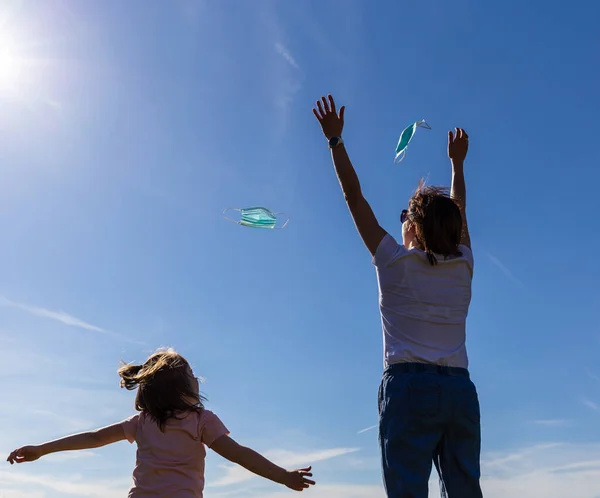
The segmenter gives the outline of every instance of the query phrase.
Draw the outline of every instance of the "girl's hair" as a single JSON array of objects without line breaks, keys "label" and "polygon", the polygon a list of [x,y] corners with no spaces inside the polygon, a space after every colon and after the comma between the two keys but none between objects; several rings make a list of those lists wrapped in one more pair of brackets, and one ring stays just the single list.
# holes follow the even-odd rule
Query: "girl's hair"
[{"label": "girl's hair", "polygon": [[409,202],[408,219],[415,227],[415,233],[417,242],[426,253],[429,261],[433,267],[438,263],[434,253],[447,257],[451,255],[459,256],[463,254],[457,249],[460,243],[463,226],[462,216],[458,205],[450,196],[447,188],[431,186],[425,186],[424,181],[421,180],[417,189]]},{"label": "girl's hair", "polygon": [[187,360],[172,349],[161,349],[151,355],[142,365],[128,364],[124,363],[118,371],[121,386],[129,390],[138,389],[135,402],[136,410],[147,413],[158,425],[163,432],[167,420],[176,417],[177,413],[182,411],[202,409],[205,398],[197,392],[193,383],[193,372]]}]

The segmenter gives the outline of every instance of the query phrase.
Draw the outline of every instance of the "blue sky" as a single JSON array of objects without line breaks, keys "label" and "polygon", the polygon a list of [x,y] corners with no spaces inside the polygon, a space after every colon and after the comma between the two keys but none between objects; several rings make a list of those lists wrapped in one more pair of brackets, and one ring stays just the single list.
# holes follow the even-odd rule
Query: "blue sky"
[{"label": "blue sky", "polygon": [[[600,469],[600,365],[598,233],[596,184],[600,181],[597,136],[600,37],[596,24],[600,7],[590,2],[428,2],[180,0],[169,2],[3,1],[0,10],[0,257],[1,423],[0,447],[7,454],[14,447],[116,422],[132,414],[133,394],[118,388],[118,360],[141,361],[157,346],[171,345],[188,357],[205,382],[209,404],[238,440],[291,467],[312,463],[318,484],[309,494],[314,498],[382,498],[376,430],[362,430],[377,424],[376,395],[383,364],[375,273],[344,205],[323,137],[310,109],[315,99],[329,91],[347,108],[345,139],[367,197],[384,228],[400,237],[398,216],[420,177],[429,175],[429,183],[449,184],[446,130],[459,125],[472,137],[467,172],[470,224],[476,264],[473,300],[468,322],[468,350],[483,412],[483,488],[488,498],[511,496],[596,498]],[[124,497],[134,462],[134,446],[121,443],[100,450],[52,456],[35,464],[0,469],[1,498]],[[206,497],[278,498],[292,493],[233,468],[213,453],[208,455]],[[261,205],[290,214],[289,227],[275,232],[247,229],[222,220],[222,208]],[[403,127],[424,117],[434,129],[418,131],[402,164],[393,165],[395,144]]]}]

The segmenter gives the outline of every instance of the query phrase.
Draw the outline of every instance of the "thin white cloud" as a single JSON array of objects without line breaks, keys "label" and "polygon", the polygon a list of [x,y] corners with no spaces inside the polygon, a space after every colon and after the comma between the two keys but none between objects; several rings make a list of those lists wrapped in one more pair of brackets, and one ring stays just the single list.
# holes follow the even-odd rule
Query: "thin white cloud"
[{"label": "thin white cloud", "polygon": [[588,399],[584,399],[583,402],[583,404],[593,410],[598,413],[600,413],[600,405]]},{"label": "thin white cloud", "polygon": [[[340,483],[340,484],[318,484],[311,488],[307,492],[311,498],[385,498],[386,495],[382,485],[360,485]],[[260,498],[289,498],[290,494],[289,491],[281,490],[271,493],[261,493]],[[439,491],[436,497],[439,498]],[[260,495],[254,495],[257,497]]]},{"label": "thin white cloud", "polygon": [[3,489],[0,493],[0,498],[47,498],[47,495],[42,491],[38,492],[26,491],[8,488],[9,489]]},{"label": "thin white cloud", "polygon": [[0,306],[15,308],[35,316],[51,319],[62,323],[66,325],[80,328],[91,331],[102,333],[107,333],[107,331],[102,328],[86,322],[62,311],[54,311],[39,307],[15,302],[12,301],[3,296],[0,296]]},{"label": "thin white cloud", "polygon": [[374,429],[378,427],[378,425],[377,424],[365,428],[358,431],[357,434],[361,434]]},{"label": "thin white cloud", "polygon": [[46,318],[59,322],[65,325],[103,334],[112,336],[119,339],[137,343],[137,341],[134,341],[122,335],[107,330],[103,328],[80,319],[60,310],[56,311],[44,308],[12,301],[4,296],[0,296],[0,306],[17,309],[37,317]]},{"label": "thin white cloud", "polygon": [[[294,468],[309,465],[358,451],[358,448],[335,448],[331,449],[321,450],[303,453],[294,452],[283,450],[271,450],[264,452],[265,456],[279,465],[286,468]],[[220,467],[224,470],[224,475],[211,483],[207,483],[209,487],[216,487],[229,486],[250,480],[256,476],[238,465],[224,465]]]},{"label": "thin white cloud", "polygon": [[518,278],[514,275],[512,271],[507,268],[497,257],[488,252],[487,255],[490,260],[505,276],[516,284],[521,287],[525,287],[525,284]]},{"label": "thin white cloud", "polygon": [[98,453],[91,451],[85,450],[83,451],[73,451],[57,453],[51,454],[44,457],[45,461],[52,462],[61,462],[70,461],[89,458],[98,456]]},{"label": "thin white cloud", "polygon": [[482,485],[485,498],[517,497],[540,498],[561,498],[567,496],[582,498],[597,498],[600,479],[600,461],[598,457],[600,450],[600,443],[582,444],[551,443],[522,448],[508,455],[497,455],[482,461]]},{"label": "thin white cloud", "polygon": [[275,48],[278,53],[293,67],[297,69],[301,69],[300,68],[295,59],[290,52],[287,47],[285,47],[282,43],[278,42],[276,43],[275,44]]},{"label": "thin white cloud", "polygon": [[61,496],[67,495],[79,497],[94,498],[115,498],[124,496],[129,484],[122,479],[92,480],[88,479],[84,479],[80,476],[76,475],[60,478],[50,475],[39,474],[20,468],[11,468],[10,470],[4,471],[0,471],[0,482],[5,486],[14,485],[21,490],[24,486],[33,487],[40,487],[57,492]]}]

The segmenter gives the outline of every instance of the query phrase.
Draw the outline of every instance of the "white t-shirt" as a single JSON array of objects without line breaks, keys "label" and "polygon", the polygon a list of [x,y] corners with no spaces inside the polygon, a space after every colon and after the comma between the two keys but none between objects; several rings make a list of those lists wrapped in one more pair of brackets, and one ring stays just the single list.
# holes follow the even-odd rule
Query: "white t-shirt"
[{"label": "white t-shirt", "polygon": [[458,246],[462,256],[445,257],[437,254],[438,265],[434,266],[430,264],[424,251],[415,248],[409,250],[387,233],[380,243],[373,259],[378,278],[380,309],[383,332],[384,366],[401,362],[416,362],[468,368],[468,360],[465,343],[466,331],[466,320],[471,299],[471,287],[473,271],[473,258],[471,250],[463,245]]}]

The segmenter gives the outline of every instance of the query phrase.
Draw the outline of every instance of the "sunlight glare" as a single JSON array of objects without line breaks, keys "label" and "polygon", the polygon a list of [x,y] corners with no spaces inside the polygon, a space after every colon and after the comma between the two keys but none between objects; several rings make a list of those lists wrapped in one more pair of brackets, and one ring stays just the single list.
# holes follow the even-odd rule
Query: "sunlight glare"
[{"label": "sunlight glare", "polygon": [[24,71],[26,67],[26,60],[18,55],[14,41],[11,38],[5,37],[0,38],[0,93],[20,93],[22,87],[25,83],[24,78]]}]

